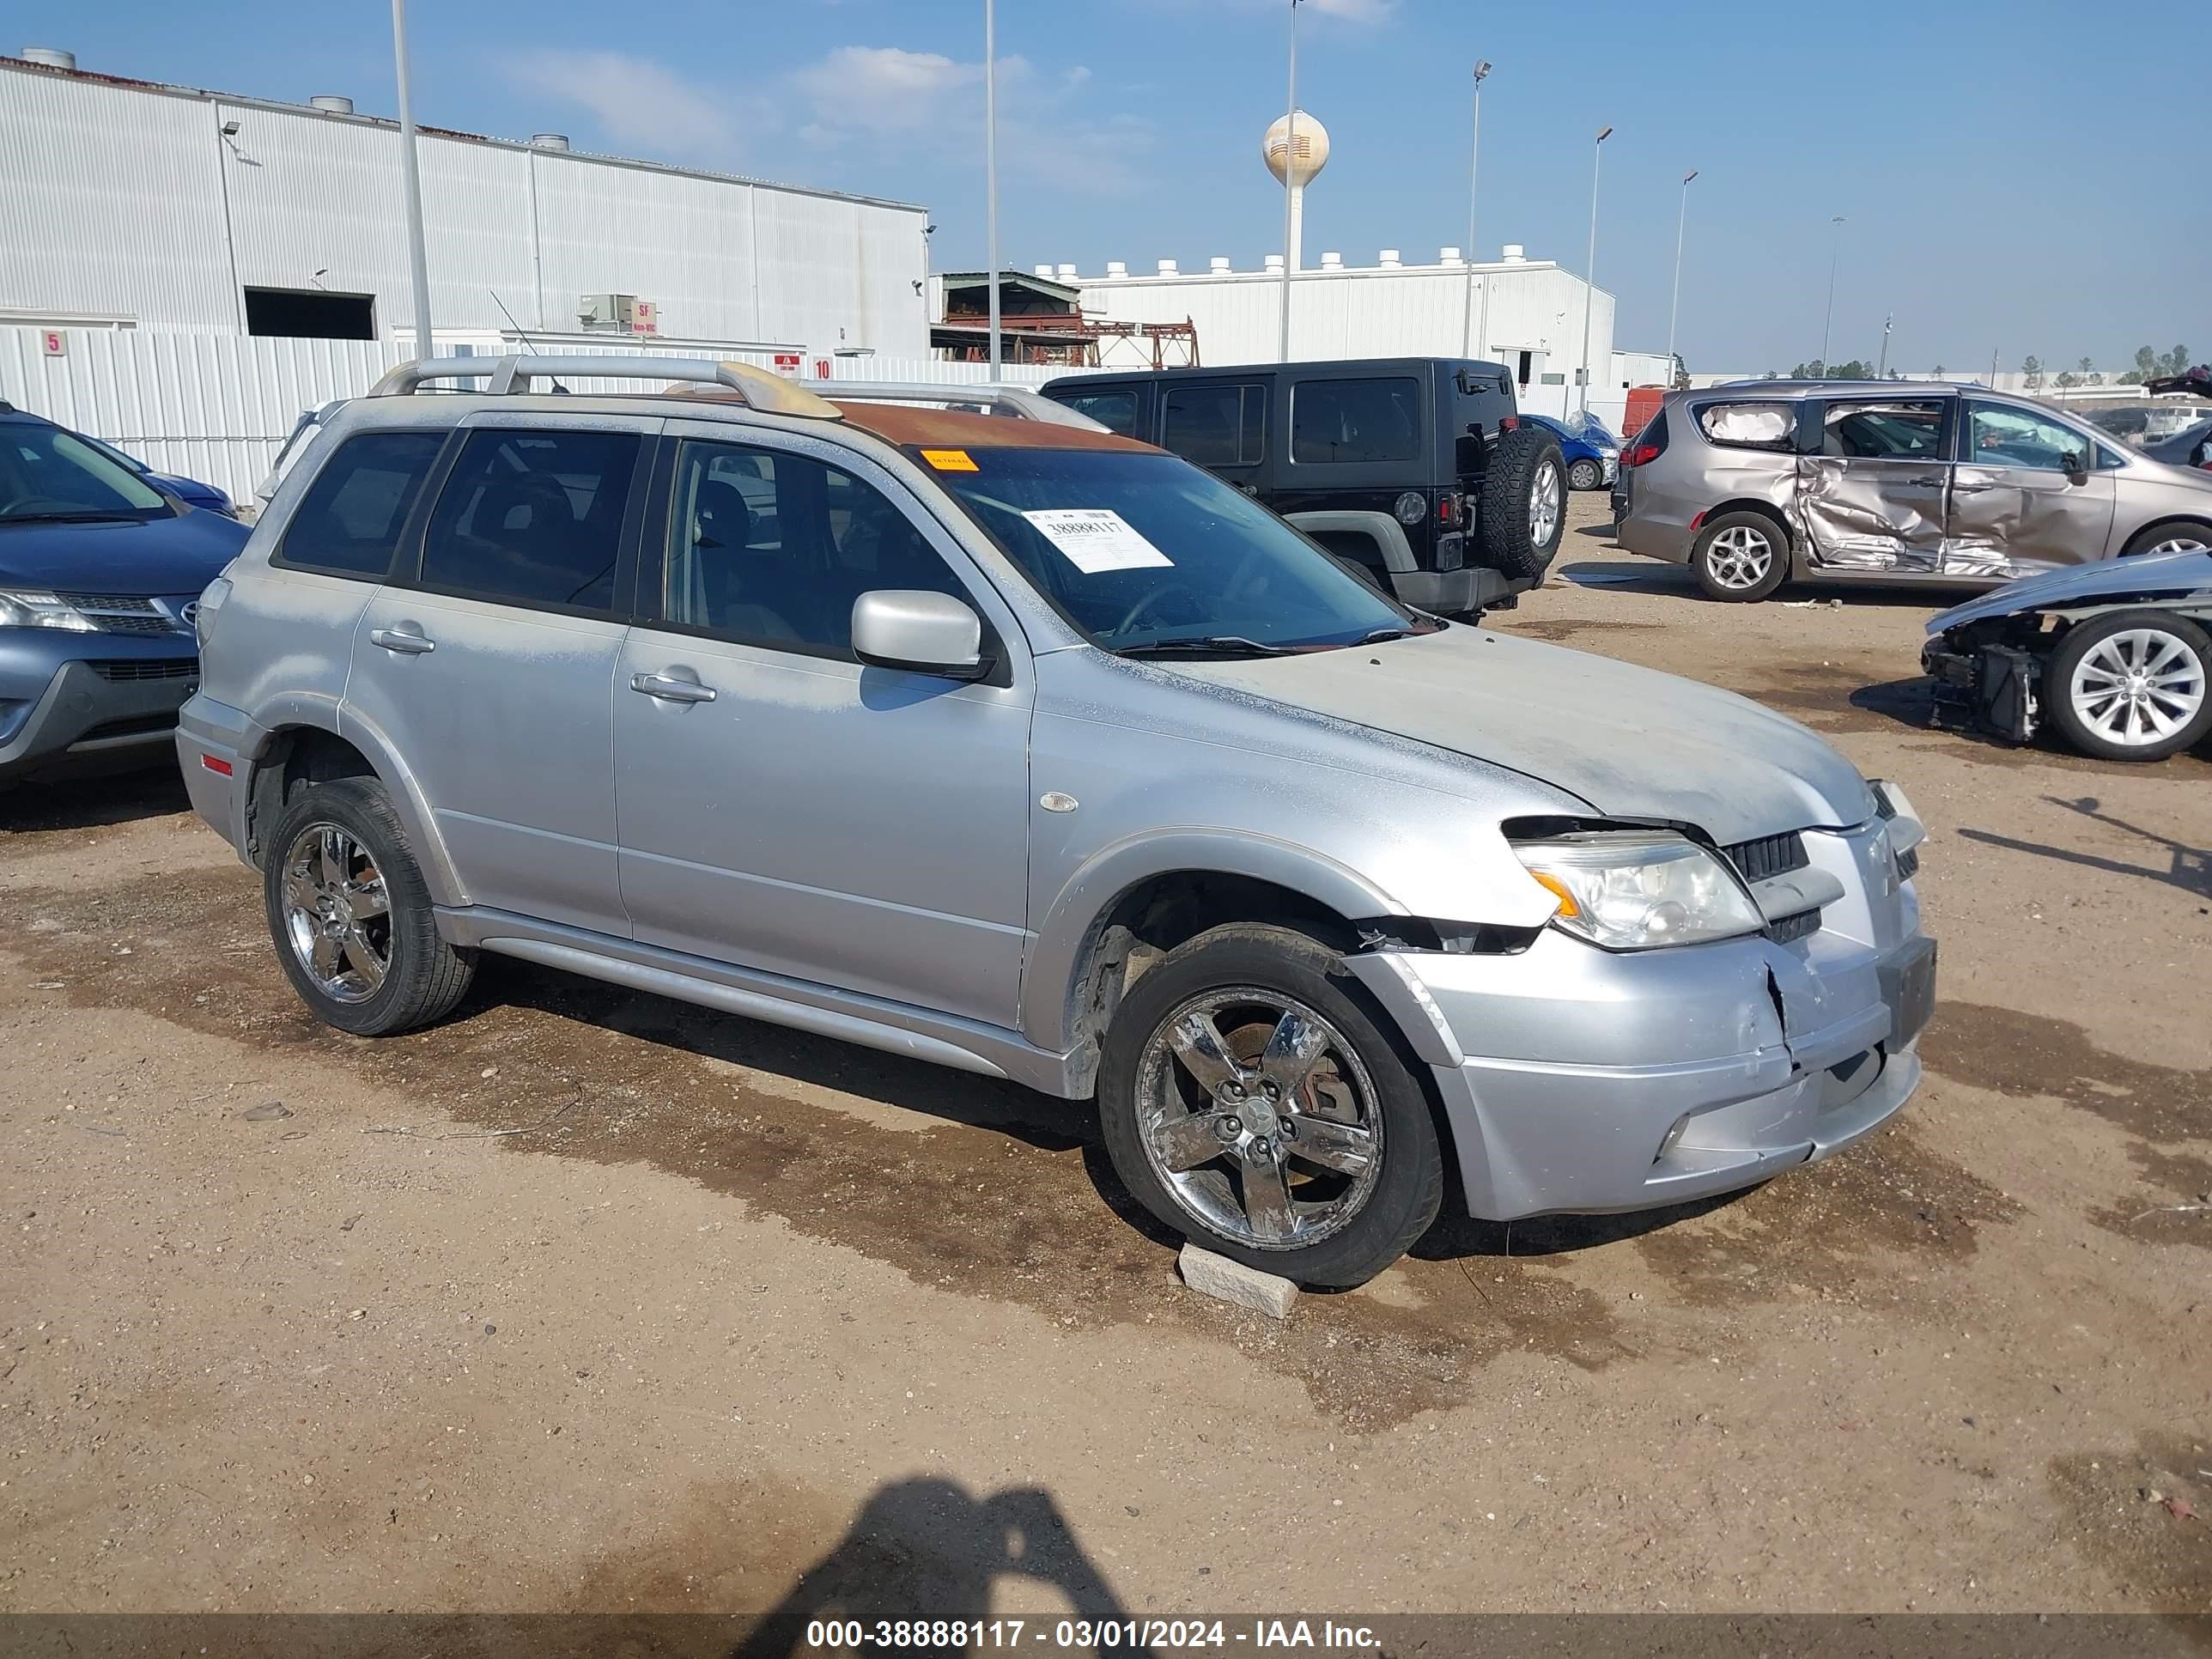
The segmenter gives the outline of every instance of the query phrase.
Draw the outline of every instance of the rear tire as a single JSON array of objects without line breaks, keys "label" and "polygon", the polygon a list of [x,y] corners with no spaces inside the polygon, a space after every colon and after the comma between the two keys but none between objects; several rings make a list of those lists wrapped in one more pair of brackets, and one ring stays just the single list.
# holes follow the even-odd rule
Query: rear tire
[{"label": "rear tire", "polygon": [[2097,758],[2131,762],[2158,761],[2192,745],[2212,732],[2212,636],[2196,623],[2169,612],[2141,609],[2104,615],[2072,625],[2051,652],[2042,677],[2043,701],[2051,724],[2075,750]]},{"label": "rear tire", "polygon": [[1176,948],[1139,979],[1119,1006],[1103,1047],[1097,1099],[1106,1143],[1120,1177],[1148,1212],[1196,1244],[1260,1270],[1318,1287],[1361,1285],[1396,1261],[1432,1224],[1443,1201],[1443,1158],[1427,1098],[1399,1042],[1352,982],[1333,972],[1337,953],[1311,938],[1279,927],[1237,923],[1212,929]]},{"label": "rear tire", "polygon": [[1789,574],[1790,548],[1788,537],[1774,520],[1760,514],[1746,511],[1722,514],[1704,526],[1692,545],[1690,562],[1701,588],[1709,598],[1725,602],[1754,602],[1766,599],[1780,587]]},{"label": "rear tire", "polygon": [[2212,531],[2203,526],[2185,521],[2152,525],[2137,532],[2122,549],[2122,557],[2166,553],[2212,550]]},{"label": "rear tire", "polygon": [[1502,434],[1491,453],[1480,496],[1478,528],[1482,562],[1508,576],[1540,581],[1564,538],[1567,476],[1558,438],[1544,428],[1525,423]]},{"label": "rear tire", "polygon": [[280,963],[299,995],[319,1020],[356,1036],[380,1036],[398,1034],[441,1019],[461,1000],[474,974],[475,953],[455,949],[439,934],[428,885],[383,785],[372,778],[349,777],[313,785],[295,796],[276,820],[264,875],[265,911]]},{"label": "rear tire", "polygon": [[1568,482],[1571,490],[1585,492],[1600,489],[1603,482],[1602,471],[1597,462],[1585,459],[1574,461],[1568,468]]}]

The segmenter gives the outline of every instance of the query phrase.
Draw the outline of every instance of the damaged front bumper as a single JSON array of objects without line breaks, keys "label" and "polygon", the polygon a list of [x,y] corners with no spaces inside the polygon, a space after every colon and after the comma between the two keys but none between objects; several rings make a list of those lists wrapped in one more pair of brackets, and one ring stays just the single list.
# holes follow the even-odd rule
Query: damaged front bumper
[{"label": "damaged front bumper", "polygon": [[1552,929],[1514,956],[1393,950],[1346,957],[1346,963],[1390,1010],[1430,1066],[1453,1130],[1469,1212],[1498,1220],[1541,1213],[1629,1212],[1739,1189],[1848,1146],[1898,1112],[1921,1076],[1916,1042],[1933,1008],[1936,947],[1918,929],[1917,900],[1900,877],[1882,825],[1805,838],[1827,845],[1815,862],[1860,873],[1815,933],[1786,945],[1760,937],[1635,953],[1610,954]]}]

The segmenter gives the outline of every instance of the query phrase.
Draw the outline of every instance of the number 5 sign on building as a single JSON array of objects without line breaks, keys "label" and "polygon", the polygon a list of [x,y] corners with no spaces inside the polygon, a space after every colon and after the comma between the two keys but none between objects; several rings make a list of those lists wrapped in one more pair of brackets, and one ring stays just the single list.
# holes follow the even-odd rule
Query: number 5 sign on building
[{"label": "number 5 sign on building", "polygon": [[67,336],[65,331],[56,329],[41,331],[41,342],[43,355],[49,356],[64,356],[67,351]]}]

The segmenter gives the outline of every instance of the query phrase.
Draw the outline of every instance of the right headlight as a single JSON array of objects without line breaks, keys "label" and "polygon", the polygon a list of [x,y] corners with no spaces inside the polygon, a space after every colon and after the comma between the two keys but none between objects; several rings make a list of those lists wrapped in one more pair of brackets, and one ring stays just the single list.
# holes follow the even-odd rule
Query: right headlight
[{"label": "right headlight", "polygon": [[1735,872],[1712,851],[1669,830],[1587,831],[1555,838],[1514,842],[1513,851],[1534,879],[1559,902],[1554,924],[1603,948],[1625,951],[1722,939],[1761,932],[1765,920]]},{"label": "right headlight", "polygon": [[96,632],[94,623],[53,592],[31,590],[0,589],[0,627],[46,628],[75,632]]}]

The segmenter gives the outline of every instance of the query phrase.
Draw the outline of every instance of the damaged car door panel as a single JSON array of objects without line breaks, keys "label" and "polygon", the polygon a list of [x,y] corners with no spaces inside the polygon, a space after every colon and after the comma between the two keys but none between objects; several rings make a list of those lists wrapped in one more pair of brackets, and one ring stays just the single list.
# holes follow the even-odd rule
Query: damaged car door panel
[{"label": "damaged car door panel", "polygon": [[[507,956],[1095,1103],[1116,1173],[1159,1220],[1210,1249],[1311,1285],[1352,1285],[1383,1269],[1432,1223],[1449,1189],[1483,1218],[1636,1209],[1739,1189],[1850,1146],[1899,1112],[1917,1087],[1936,967],[1914,888],[1922,828],[1911,803],[1801,725],[1744,699],[1619,661],[1435,618],[1381,592],[1228,482],[1074,413],[929,408],[929,389],[859,388],[835,403],[738,367],[605,356],[448,360],[405,367],[333,416],[198,611],[205,676],[176,738],[194,808],[261,874],[273,945],[295,993],[326,1024],[364,1037],[400,1033],[450,1015],[483,954]],[[703,396],[594,395],[593,374],[711,382]],[[494,380],[491,394],[407,395],[439,378]]]}]

